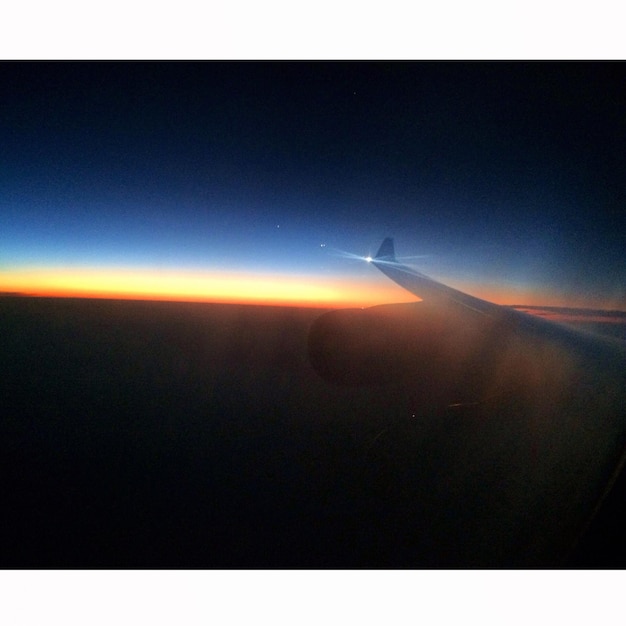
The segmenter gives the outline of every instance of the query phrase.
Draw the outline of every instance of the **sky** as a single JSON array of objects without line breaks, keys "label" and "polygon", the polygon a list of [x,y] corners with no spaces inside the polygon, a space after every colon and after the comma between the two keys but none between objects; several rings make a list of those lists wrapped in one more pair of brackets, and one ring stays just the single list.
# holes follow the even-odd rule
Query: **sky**
[{"label": "sky", "polygon": [[384,237],[394,236],[399,259],[460,290],[500,303],[626,310],[626,66],[622,63],[300,63],[130,63],[3,63],[0,67],[0,292],[331,306],[358,306],[415,300],[360,258],[375,253]]}]

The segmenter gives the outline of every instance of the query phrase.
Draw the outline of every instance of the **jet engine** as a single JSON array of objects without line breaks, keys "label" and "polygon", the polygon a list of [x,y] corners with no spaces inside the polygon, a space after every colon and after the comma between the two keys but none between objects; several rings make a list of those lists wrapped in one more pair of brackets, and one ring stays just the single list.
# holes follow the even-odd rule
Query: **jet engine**
[{"label": "jet engine", "polygon": [[346,309],[333,311],[323,314],[312,324],[308,339],[308,354],[312,366],[324,379],[337,384],[354,386],[365,385],[383,385],[410,376],[418,376],[426,380],[436,374],[447,354],[454,327],[438,307],[424,302],[376,306],[365,309]]}]

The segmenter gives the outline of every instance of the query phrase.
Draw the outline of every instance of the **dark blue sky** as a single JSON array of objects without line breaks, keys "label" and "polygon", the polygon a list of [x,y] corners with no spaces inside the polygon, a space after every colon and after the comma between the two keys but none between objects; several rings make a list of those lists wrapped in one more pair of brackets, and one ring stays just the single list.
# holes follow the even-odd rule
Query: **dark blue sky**
[{"label": "dark blue sky", "polygon": [[0,272],[24,266],[149,267],[357,277],[367,281],[371,267],[331,254],[335,248],[358,254],[373,253],[384,236],[395,236],[398,255],[425,255],[413,262],[424,272],[468,289],[486,282],[519,293],[560,294],[560,302],[626,309],[626,68],[625,64],[303,63],[85,64],[3,64],[0,68]]}]

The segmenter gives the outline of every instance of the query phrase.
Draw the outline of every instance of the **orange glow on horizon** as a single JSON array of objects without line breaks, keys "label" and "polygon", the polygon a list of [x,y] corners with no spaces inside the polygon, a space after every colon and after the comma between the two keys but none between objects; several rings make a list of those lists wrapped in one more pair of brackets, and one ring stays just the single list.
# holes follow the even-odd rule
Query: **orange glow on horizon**
[{"label": "orange glow on horizon", "polygon": [[419,299],[392,283],[371,281],[358,282],[352,279],[309,277],[286,275],[215,273],[197,271],[101,269],[89,268],[29,268],[0,273],[0,291],[30,296],[165,300],[196,302],[217,302],[221,303],[324,307],[353,306],[357,307],[394,302],[411,302]]},{"label": "orange glow on horizon", "polygon": [[491,282],[475,283],[452,281],[442,281],[450,286],[474,296],[496,304],[510,306],[514,305],[521,306],[527,306],[575,308],[589,308],[603,310],[625,310],[624,298],[606,299],[591,298],[583,293],[574,293],[527,286],[518,286],[514,287]]},{"label": "orange glow on horizon", "polygon": [[539,309],[526,310],[523,306],[518,309],[531,315],[538,316],[550,321],[559,322],[576,323],[580,322],[589,323],[618,324],[622,324],[626,323],[625,318],[620,316],[611,316],[609,313],[596,315],[590,314],[578,314],[565,311],[554,311]]},{"label": "orange glow on horizon", "polygon": [[[0,292],[30,296],[159,300],[288,306],[327,307],[364,307],[391,303],[414,302],[419,299],[383,276],[375,273],[361,277],[307,276],[214,272],[183,270],[81,268],[31,268],[0,272]],[[467,293],[497,304],[525,306],[551,306],[621,310],[620,302],[591,302],[583,297],[519,288],[515,289],[492,283],[469,284],[450,281],[449,285]]]}]

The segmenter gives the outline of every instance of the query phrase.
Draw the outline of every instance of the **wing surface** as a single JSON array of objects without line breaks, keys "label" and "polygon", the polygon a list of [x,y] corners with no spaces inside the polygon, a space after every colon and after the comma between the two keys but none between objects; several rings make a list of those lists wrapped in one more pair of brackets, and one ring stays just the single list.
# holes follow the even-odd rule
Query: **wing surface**
[{"label": "wing surface", "polygon": [[396,258],[393,239],[388,237],[383,241],[376,255],[371,261],[380,271],[399,285],[420,298],[424,300],[444,298],[486,315],[493,314],[499,307],[493,304],[462,292],[438,282],[416,270],[398,262]]}]

